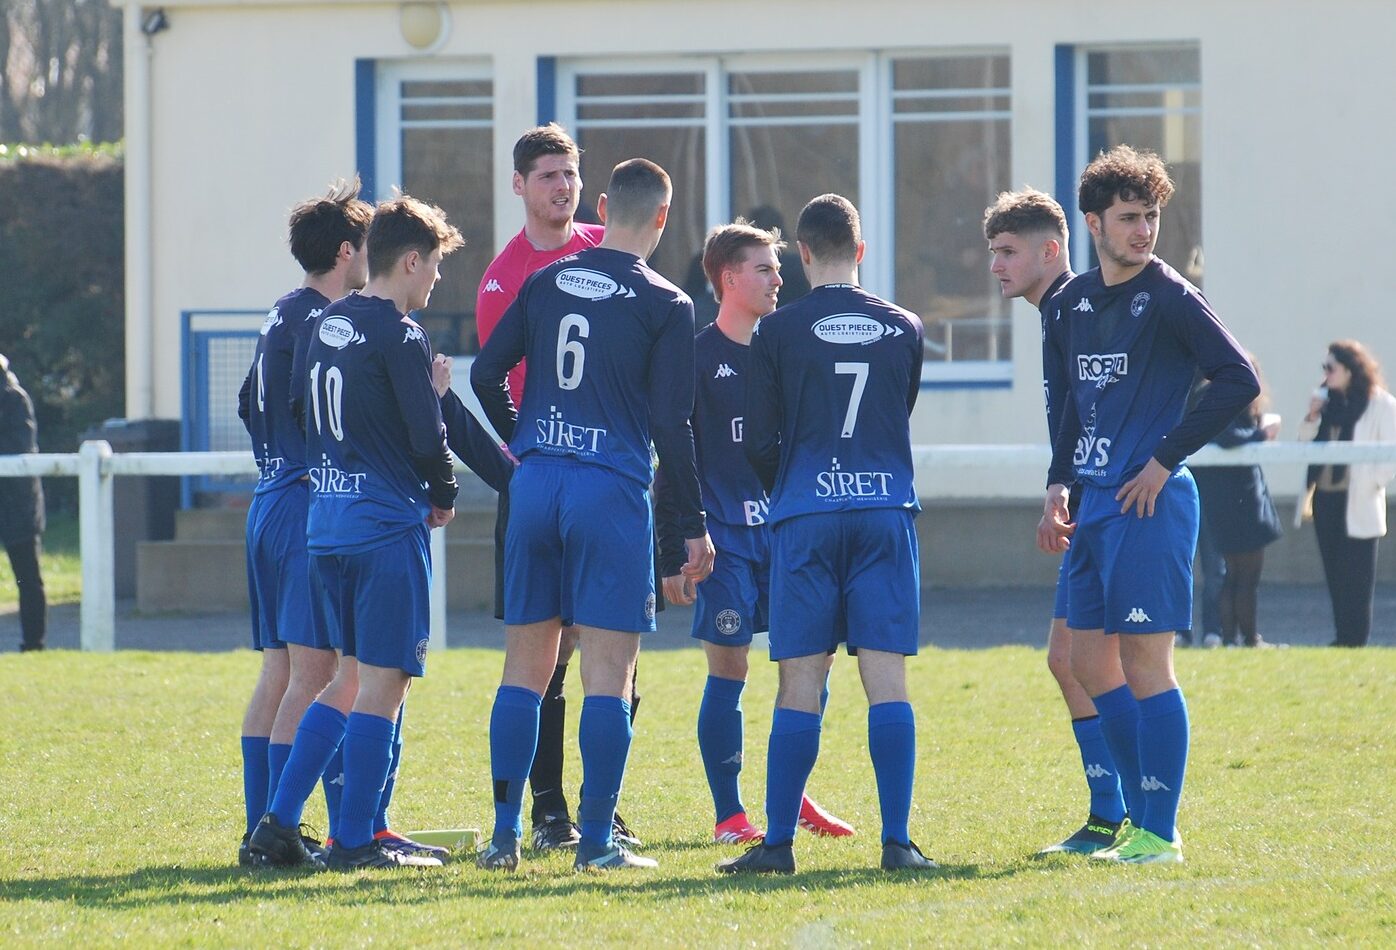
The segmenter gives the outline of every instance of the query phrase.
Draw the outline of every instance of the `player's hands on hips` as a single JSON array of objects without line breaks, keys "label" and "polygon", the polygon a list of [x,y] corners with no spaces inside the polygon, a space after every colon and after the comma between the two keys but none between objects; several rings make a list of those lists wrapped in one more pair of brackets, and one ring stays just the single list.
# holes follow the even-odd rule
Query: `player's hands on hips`
[{"label": "player's hands on hips", "polygon": [[676,605],[690,605],[694,603],[695,597],[694,582],[681,574],[677,575],[667,576],[662,579],[663,592],[665,599],[668,603]]},{"label": "player's hands on hips", "polygon": [[454,507],[447,509],[438,508],[433,505],[426,519],[426,523],[429,528],[445,527],[455,516],[455,511]]},{"label": "player's hands on hips", "polygon": [[439,353],[434,358],[431,366],[433,385],[439,398],[443,397],[450,388],[452,375],[451,374],[453,359]]},{"label": "player's hands on hips", "polygon": [[1075,525],[1069,522],[1069,512],[1068,508],[1070,495],[1068,486],[1059,484],[1049,486],[1044,503],[1044,511],[1037,530],[1037,545],[1044,553],[1059,554],[1064,552],[1070,547],[1070,538],[1075,529]]},{"label": "player's hands on hips", "polygon": [[689,539],[685,541],[688,559],[681,569],[682,576],[695,585],[703,581],[711,574],[715,553],[709,534],[705,532],[701,538]]},{"label": "player's hands on hips", "polygon": [[1154,458],[1150,458],[1149,462],[1135,477],[1124,483],[1114,498],[1122,502],[1121,513],[1127,513],[1131,507],[1135,508],[1136,514],[1141,517],[1150,517],[1154,515],[1156,499],[1172,473]]}]

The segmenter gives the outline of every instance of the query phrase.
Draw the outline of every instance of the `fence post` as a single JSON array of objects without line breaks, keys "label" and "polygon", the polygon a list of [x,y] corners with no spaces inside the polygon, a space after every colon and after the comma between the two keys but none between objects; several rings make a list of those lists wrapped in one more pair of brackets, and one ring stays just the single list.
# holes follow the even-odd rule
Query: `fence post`
[{"label": "fence post", "polygon": [[80,613],[80,646],[83,651],[110,652],[114,650],[115,581],[114,574],[113,474],[102,470],[113,454],[109,442],[98,440],[82,442],[79,452],[80,549],[81,557],[82,593]]},{"label": "fence post", "polygon": [[447,567],[446,554],[446,528],[435,528],[430,531],[431,580],[430,591],[430,622],[429,647],[433,650],[444,650],[447,645],[447,599],[446,576]]}]

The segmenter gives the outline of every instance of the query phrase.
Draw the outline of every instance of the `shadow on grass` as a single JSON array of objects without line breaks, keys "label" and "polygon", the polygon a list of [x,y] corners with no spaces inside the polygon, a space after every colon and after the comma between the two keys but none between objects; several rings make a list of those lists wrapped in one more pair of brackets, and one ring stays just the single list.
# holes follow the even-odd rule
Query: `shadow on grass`
[{"label": "shadow on grass", "polygon": [[287,896],[299,901],[314,899],[333,904],[431,904],[466,898],[567,898],[597,894],[633,894],[651,900],[680,900],[720,893],[770,894],[786,891],[834,891],[873,884],[923,884],[930,887],[942,881],[989,880],[1013,876],[1025,869],[1018,866],[987,868],[974,864],[943,866],[937,871],[888,873],[875,868],[812,869],[793,875],[728,876],[709,873],[689,877],[591,872],[580,873],[540,862],[528,865],[517,875],[488,875],[463,862],[438,871],[341,874],[235,868],[189,868],[147,867],[125,874],[52,876],[0,880],[0,903],[23,901],[115,909],[130,909],[162,905],[219,905]]}]

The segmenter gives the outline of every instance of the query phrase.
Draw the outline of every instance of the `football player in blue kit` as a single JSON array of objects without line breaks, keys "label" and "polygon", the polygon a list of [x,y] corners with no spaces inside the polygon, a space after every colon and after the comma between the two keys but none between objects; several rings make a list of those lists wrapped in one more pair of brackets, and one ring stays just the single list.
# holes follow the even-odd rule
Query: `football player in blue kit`
[{"label": "football player in blue kit", "polygon": [[[1173,669],[1174,633],[1191,626],[1194,554],[1199,520],[1198,494],[1184,459],[1214,437],[1260,390],[1247,356],[1196,288],[1154,255],[1162,211],[1175,189],[1159,156],[1118,145],[1094,159],[1080,177],[1079,201],[1101,265],[1069,282],[1052,303],[1047,324],[1047,354],[1066,377],[1070,392],[1056,437],[1037,546],[1054,554],[1071,547],[1067,623],[1072,633],[1071,666],[1099,713],[1100,727],[1125,784],[1138,787],[1143,804],[1131,808],[1131,825],[1113,846],[1091,856],[1130,863],[1178,863],[1184,859],[1175,821],[1186,765],[1190,730],[1186,706]],[[1198,375],[1212,381],[1199,402],[1188,411],[1188,395]],[[1067,508],[1072,482],[1080,483],[1080,509],[1073,524]]]},{"label": "football player in blue kit", "polygon": [[765,840],[717,867],[720,872],[794,873],[793,844],[802,794],[818,753],[827,658],[843,640],[856,655],[869,704],[868,737],[883,823],[881,867],[888,870],[935,868],[910,839],[908,825],[915,761],[915,720],[906,689],[905,658],[918,650],[920,577],[914,519],[919,508],[911,459],[909,417],[919,391],[923,350],[920,318],[859,288],[856,271],[865,251],[858,213],[848,199],[830,193],[811,200],[799,215],[795,239],[813,290],[802,299],[762,319],[752,339],[744,437],[746,456],[769,494],[771,531],[770,656],[779,663],[780,683],[768,749]]},{"label": "football player in blue kit", "polygon": [[[740,797],[744,726],[741,699],[748,673],[748,656],[753,633],[766,630],[770,571],[766,521],[768,498],[742,450],[749,344],[757,322],[776,307],[781,284],[779,255],[785,246],[778,233],[759,229],[739,217],[735,223],[714,229],[706,239],[701,262],[720,308],[715,322],[698,333],[695,342],[695,402],[692,420],[702,494],[717,555],[712,576],[695,587],[680,573],[685,551],[672,514],[664,508],[657,511],[665,599],[672,603],[697,604],[691,636],[702,641],[709,668],[696,728],[700,750],[715,809],[714,842],[748,843],[762,839],[764,832],[750,823]],[[815,834],[847,837],[855,830],[804,795],[800,808],[800,825]],[[659,496],[664,499],[664,469],[659,469]]]},{"label": "football player in blue kit", "polygon": [[[487,869],[514,871],[519,864],[523,792],[537,744],[541,697],[556,669],[562,618],[571,619],[579,630],[585,698],[578,729],[584,782],[578,810],[580,837],[574,864],[579,870],[656,866],[653,860],[633,855],[612,837],[612,823],[632,736],[627,699],[641,633],[655,630],[651,440],[660,460],[688,555],[682,573],[697,583],[710,573],[714,554],[705,526],[689,419],[693,405],[694,316],[691,299],[645,263],[662,236],[673,191],[667,174],[651,161],[633,158],[616,166],[597,209],[607,228],[602,244],[562,259],[530,275],[472,366],[472,384],[489,419],[521,463],[510,484],[511,508],[505,551],[506,658],[489,725],[496,820],[490,842],[478,860]],[[527,356],[530,371],[521,406],[514,408],[506,381],[508,371]]]},{"label": "football player in blue kit", "polygon": [[[250,369],[239,394],[239,415],[250,434],[259,474],[247,520],[247,562],[254,649],[262,653],[261,671],[243,722],[241,738],[247,827],[239,850],[239,864],[254,863],[247,843],[280,779],[296,729],[308,705],[334,675],[337,659],[323,626],[312,622],[305,532],[309,495],[304,432],[293,405],[299,398],[292,374],[297,355],[305,353],[316,319],[330,302],[362,287],[367,277],[367,256],[362,250],[373,207],[358,198],[360,184],[337,181],[325,196],[300,203],[290,213],[289,249],[306,274],[302,285],[277,301],[262,327]],[[325,776],[326,797],[332,813],[337,810],[338,786],[332,784],[338,768]]]},{"label": "football player in blue kit", "polygon": [[412,677],[423,675],[428,641],[430,560],[427,531],[451,521],[457,487],[433,377],[427,333],[406,314],[426,306],[444,256],[462,245],[461,237],[439,209],[405,196],[378,205],[366,236],[369,279],[361,294],[346,296],[324,309],[307,353],[307,449],[311,498],[307,528],[313,587],[342,660],[334,679],[305,712],[272,805],[251,837],[250,848],[275,865],[313,865],[295,828],[308,791],[342,741],[343,787],[339,818],[327,863],[331,869],[441,865],[439,859],[393,848],[374,836],[374,821],[391,768],[398,716]]},{"label": "football player in blue kit", "polygon": [[[991,257],[990,272],[999,281],[1003,298],[1021,297],[1039,309],[1043,319],[1043,338],[1046,342],[1046,314],[1049,303],[1070,278],[1067,216],[1053,197],[1030,187],[1019,191],[1001,193],[985,213],[983,228]],[[1083,827],[1062,841],[1044,848],[1039,854],[1063,852],[1090,853],[1114,845],[1125,820],[1126,806],[1115,764],[1100,730],[1099,718],[1088,694],[1070,670],[1071,632],[1066,623],[1068,580],[1071,550],[1061,556],[1047,651],[1048,668],[1058,685],[1069,712],[1090,795],[1089,815]],[[1068,393],[1060,363],[1044,351],[1044,391],[1050,441],[1057,430]]]}]

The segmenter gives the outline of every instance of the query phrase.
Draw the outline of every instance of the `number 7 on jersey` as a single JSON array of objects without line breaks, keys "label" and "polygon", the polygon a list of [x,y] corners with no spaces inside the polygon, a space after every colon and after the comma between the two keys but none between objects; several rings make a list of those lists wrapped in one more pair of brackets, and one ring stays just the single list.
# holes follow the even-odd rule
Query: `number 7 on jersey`
[{"label": "number 7 on jersey", "polygon": [[866,362],[836,362],[833,369],[837,375],[852,375],[854,379],[841,434],[841,438],[851,438],[856,427],[859,408],[866,386],[870,364]]}]

